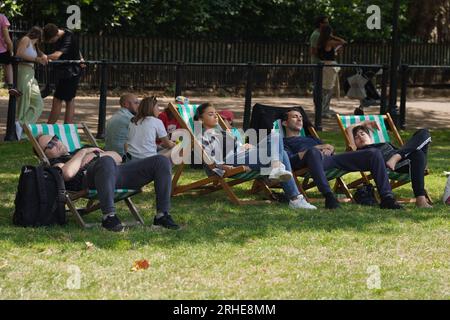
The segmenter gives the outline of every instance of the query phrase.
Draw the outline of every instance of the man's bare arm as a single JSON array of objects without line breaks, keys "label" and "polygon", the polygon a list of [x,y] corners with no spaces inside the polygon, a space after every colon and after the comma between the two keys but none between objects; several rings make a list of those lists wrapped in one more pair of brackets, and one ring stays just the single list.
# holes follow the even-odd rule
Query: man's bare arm
[{"label": "man's bare arm", "polygon": [[3,38],[5,43],[6,43],[8,51],[12,54],[13,54],[13,43],[10,37],[8,27],[4,26],[6,27],[3,27],[1,31],[2,31]]},{"label": "man's bare arm", "polygon": [[54,165],[59,167],[62,169],[63,177],[64,180],[67,181],[71,179],[77,174],[81,167],[84,158],[85,158],[87,149],[82,149],[76,153],[69,161],[63,164],[59,163],[61,164]]},{"label": "man's bare arm", "polygon": [[47,55],[47,58],[51,60],[58,60],[61,56],[64,53],[61,51],[56,51],[51,54]]}]

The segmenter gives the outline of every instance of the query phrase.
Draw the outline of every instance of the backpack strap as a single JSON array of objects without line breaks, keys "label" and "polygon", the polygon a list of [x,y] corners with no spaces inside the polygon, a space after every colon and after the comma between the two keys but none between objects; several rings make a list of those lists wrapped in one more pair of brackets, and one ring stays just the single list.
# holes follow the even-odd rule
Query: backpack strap
[{"label": "backpack strap", "polygon": [[62,177],[62,173],[60,168],[54,167],[50,167],[46,169],[53,177],[56,183],[57,191],[57,196],[56,200],[57,212],[62,214],[63,212],[64,216],[60,217],[60,216],[57,217],[59,221],[57,221],[61,224],[65,223],[65,208],[66,198],[65,199],[66,191],[64,181]]},{"label": "backpack strap", "polygon": [[38,166],[34,168],[35,172],[37,188],[39,196],[39,221],[42,221],[42,219],[47,209],[48,203],[48,199],[47,190],[45,186],[44,175],[44,170],[42,166]]}]

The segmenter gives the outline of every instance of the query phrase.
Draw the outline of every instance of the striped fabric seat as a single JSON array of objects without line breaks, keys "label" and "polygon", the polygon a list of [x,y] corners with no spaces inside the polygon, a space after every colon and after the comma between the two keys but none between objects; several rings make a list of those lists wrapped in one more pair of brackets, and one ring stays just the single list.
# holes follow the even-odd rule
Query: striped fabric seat
[{"label": "striped fabric seat", "polygon": [[[381,129],[374,132],[372,130],[371,135],[374,143],[387,143],[391,142],[391,140],[386,127],[383,115],[347,115],[339,117],[345,129],[352,125],[356,124],[365,120],[376,121]],[[390,179],[396,180],[404,182],[409,182],[411,179],[409,173],[401,173],[395,172],[388,170],[388,175]]]},{"label": "striped fabric seat", "polygon": [[374,143],[392,142],[387,131],[383,117],[383,115],[347,115],[345,116],[339,116],[342,123],[345,129],[352,125],[353,125],[366,120],[375,121],[377,122],[381,129],[376,131],[372,133],[372,136]]},{"label": "striped fabric seat", "polygon": [[[186,124],[188,124],[190,129],[194,132],[194,123],[195,125],[194,117],[197,111],[199,105],[187,104],[177,104],[176,106],[180,115]],[[250,172],[245,172],[229,177],[233,179],[238,179],[251,180],[259,177],[259,171],[252,171]],[[231,130],[232,134],[238,139],[242,142],[242,138],[238,130]],[[218,129],[222,130],[221,128]]]},{"label": "striped fabric seat", "polygon": [[194,132],[194,117],[197,111],[197,109],[199,105],[189,104],[176,104],[179,113],[186,124],[188,124],[190,129]]},{"label": "striped fabric seat", "polygon": [[[80,138],[78,131],[78,124],[28,124],[33,136],[35,137],[40,134],[49,135],[57,135],[59,140],[67,147],[69,152],[72,152],[82,147],[83,145]],[[115,189],[115,200],[118,201],[140,192],[138,190],[124,189]],[[97,194],[97,190],[93,189],[88,191],[88,198],[92,199],[96,198]]]},{"label": "striped fabric seat", "polygon": [[28,124],[28,128],[29,127],[34,137],[40,134],[53,136],[57,135],[60,141],[67,147],[69,152],[71,152],[82,147],[81,141],[80,137],[78,133],[78,126],[75,124]]},{"label": "striped fabric seat", "polygon": [[[136,194],[140,192],[140,191],[135,190],[131,189],[116,189],[115,191],[114,200],[115,202],[123,200]],[[92,200],[97,199],[98,195],[98,193],[96,189],[89,189],[88,191],[87,198]]]}]

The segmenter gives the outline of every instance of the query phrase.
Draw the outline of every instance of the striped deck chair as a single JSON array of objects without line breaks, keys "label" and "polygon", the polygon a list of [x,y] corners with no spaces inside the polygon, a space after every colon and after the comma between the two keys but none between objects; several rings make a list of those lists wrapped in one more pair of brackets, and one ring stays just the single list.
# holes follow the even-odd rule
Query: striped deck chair
[{"label": "striped deck chair", "polygon": [[[181,163],[175,171],[172,183],[172,196],[189,192],[194,192],[197,194],[205,194],[221,190],[224,190],[231,202],[238,205],[267,203],[267,201],[249,200],[243,200],[239,199],[233,190],[232,187],[254,179],[252,190],[256,189],[256,186],[260,187],[265,193],[268,198],[272,200],[273,198],[272,192],[262,180],[259,172],[255,171],[247,172],[245,166],[238,166],[221,177],[217,175],[210,175],[198,181],[182,185],[179,184],[179,180],[184,170],[186,164]],[[175,104],[169,103],[168,110],[171,112],[182,128],[188,131],[192,142],[191,150],[199,150],[202,154],[197,156],[203,159],[211,160],[205,152],[201,143],[197,139],[194,134],[194,118],[198,105],[188,104]],[[223,131],[228,129],[223,119],[219,115],[219,125]],[[193,148],[195,144],[198,148]]]},{"label": "striped deck chair", "polygon": [[[38,134],[53,135],[57,135],[60,140],[67,147],[69,152],[73,151],[83,146],[78,130],[82,130],[87,139],[88,144],[98,147],[98,144],[86,125],[84,124],[23,124],[22,126],[33,147],[36,152],[41,163],[46,165],[50,165],[49,159],[45,155],[42,149],[35,138]],[[65,195],[68,210],[75,218],[78,224],[83,228],[95,226],[99,224],[88,224],[83,220],[82,215],[95,211],[100,208],[97,191],[98,190],[92,189],[76,192],[67,191]],[[116,189],[114,202],[116,202],[124,200],[133,217],[134,221],[123,223],[129,226],[139,224],[145,224],[136,207],[130,198],[131,197],[141,192],[141,190],[121,189]],[[75,202],[80,199],[88,199],[87,205],[82,208],[75,208]]]},{"label": "striped deck chair", "polygon": [[[349,137],[347,136],[346,129],[350,126],[366,120],[376,121],[381,129],[372,133],[372,137],[375,143],[390,143],[392,140],[387,129],[386,124],[387,123],[392,132],[393,137],[399,146],[402,146],[404,143],[389,113],[385,115],[341,115],[337,114],[336,117],[338,124],[345,139],[347,150],[352,150]],[[392,189],[394,189],[410,182],[411,180],[409,173],[400,173],[387,169]],[[348,185],[349,188],[355,188],[365,183],[369,183],[371,179],[373,179],[372,175],[361,172],[361,178],[353,182]],[[412,202],[416,200],[413,198],[406,199],[398,199],[402,202]],[[431,204],[432,202],[426,190],[426,196]],[[424,175],[429,173],[427,168]]]},{"label": "striped deck chair", "polygon": [[[332,180],[336,180],[334,187],[334,191],[342,191],[348,198],[340,198],[340,202],[353,201],[353,197],[348,188],[346,184],[341,178],[341,177],[349,172],[336,168],[325,171],[325,174],[328,181]],[[299,190],[308,201],[312,201],[307,196],[305,191],[315,187],[316,186],[307,168],[302,168],[293,172],[297,186]],[[281,137],[284,137],[285,133],[284,127],[282,125],[282,120],[280,119],[274,122],[273,126],[273,130],[275,130],[279,133]],[[307,129],[310,136],[320,139],[314,127],[310,126]],[[301,129],[300,136],[304,137],[307,136],[305,128]],[[302,183],[300,183],[299,178],[303,179]]]}]

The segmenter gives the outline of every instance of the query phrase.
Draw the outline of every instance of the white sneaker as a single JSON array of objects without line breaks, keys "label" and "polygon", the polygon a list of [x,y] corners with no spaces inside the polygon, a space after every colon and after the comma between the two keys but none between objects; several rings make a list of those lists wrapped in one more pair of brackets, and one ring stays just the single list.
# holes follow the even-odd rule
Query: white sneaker
[{"label": "white sneaker", "polygon": [[293,177],[291,172],[286,170],[285,169],[284,165],[282,165],[279,167],[273,168],[269,176],[269,179],[272,180],[277,180],[282,182],[286,182],[287,181]]},{"label": "white sneaker", "polygon": [[450,205],[450,175],[447,180],[446,186],[444,190],[443,200],[444,204]]},{"label": "white sneaker", "polygon": [[307,202],[303,196],[304,195],[300,195],[294,200],[290,200],[289,203],[289,207],[293,209],[307,209],[314,210],[318,208]]}]

